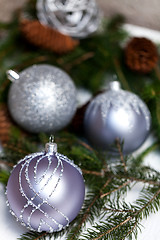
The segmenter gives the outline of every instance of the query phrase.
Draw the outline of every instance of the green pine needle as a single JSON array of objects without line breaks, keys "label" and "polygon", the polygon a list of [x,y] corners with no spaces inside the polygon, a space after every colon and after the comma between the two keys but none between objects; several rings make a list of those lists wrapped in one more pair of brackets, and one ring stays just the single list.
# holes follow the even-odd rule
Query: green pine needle
[{"label": "green pine needle", "polygon": [[10,173],[8,171],[4,170],[0,170],[0,182],[4,184],[5,185],[7,185],[8,179],[10,175]]}]

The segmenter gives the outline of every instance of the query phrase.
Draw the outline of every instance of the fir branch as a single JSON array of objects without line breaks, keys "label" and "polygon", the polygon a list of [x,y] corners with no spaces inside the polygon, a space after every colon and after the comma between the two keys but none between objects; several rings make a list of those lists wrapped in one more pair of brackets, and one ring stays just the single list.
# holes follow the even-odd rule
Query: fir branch
[{"label": "fir branch", "polygon": [[113,227],[110,229],[101,234],[97,237],[96,238],[92,238],[89,240],[97,240],[108,234],[109,234],[115,230],[128,222],[133,218],[131,217],[129,217],[122,222],[114,227]]},{"label": "fir branch", "polygon": [[1,31],[3,29],[7,30],[5,29],[10,29],[10,28],[12,24],[10,23],[0,22],[0,27]]},{"label": "fir branch", "polygon": [[44,232],[40,233],[34,232],[27,232],[29,233],[22,234],[18,240],[45,240],[46,238],[44,237],[48,236],[48,233]]},{"label": "fir branch", "polygon": [[145,157],[150,153],[156,150],[159,146],[159,142],[155,141],[157,142],[155,142],[152,144],[139,155],[135,158],[132,157],[130,160],[130,164],[128,164],[130,169],[134,169],[134,168],[138,169],[139,165],[141,167],[142,164]]},{"label": "fir branch", "polygon": [[[149,199],[150,196],[148,197],[145,191],[145,195],[141,197],[143,198],[141,199],[139,199],[135,202],[139,205],[142,205],[142,209],[141,207],[135,214],[135,216],[142,214],[144,214],[146,218],[148,216],[150,211],[147,210],[150,210],[146,208],[151,206],[151,213],[154,209],[153,207],[152,209],[151,203],[156,200],[156,199],[159,195],[160,198],[160,187],[152,197],[153,198]],[[147,197],[148,200],[144,205],[144,201]],[[156,210],[158,210],[157,206],[155,205]],[[154,205],[153,206],[154,208]]]},{"label": "fir branch", "polygon": [[8,171],[4,170],[0,170],[0,182],[4,184],[5,185],[7,185],[8,179],[10,175]]},{"label": "fir branch", "polygon": [[[100,222],[101,225],[98,225],[98,224],[87,230],[88,233],[84,234],[85,239],[95,240],[102,239],[114,239],[114,236],[116,236],[116,239],[120,239],[120,240],[124,239],[128,236],[135,231],[135,229],[139,223],[139,222],[142,218],[142,215],[145,215],[145,217],[148,217],[149,213],[155,211],[153,210],[158,210],[157,205],[158,207],[159,201],[160,190],[159,188],[151,198],[150,199],[151,193],[150,195],[149,191],[146,197],[146,192],[142,199],[137,200],[135,206],[131,206],[131,211],[130,209],[118,210],[114,208],[113,211],[110,216],[107,216],[106,222]],[[117,236],[117,234],[116,230],[118,230],[124,226],[126,230],[126,232],[119,231],[119,236]],[[117,215],[118,212],[121,215]],[[143,189],[142,192],[144,191]]]},{"label": "fir branch", "polygon": [[113,15],[113,19],[112,17],[108,23],[108,29],[109,31],[113,31],[114,32],[116,30],[121,28],[122,24],[126,23],[125,22],[125,19],[123,15],[119,14],[118,14],[114,16]]},{"label": "fir branch", "polygon": [[124,171],[127,172],[127,169],[126,164],[124,158],[124,156],[122,152],[122,147],[118,138],[116,141],[116,144],[119,152],[120,158],[120,159],[124,168]]},{"label": "fir branch", "polygon": [[123,73],[122,69],[121,71],[121,66],[118,60],[119,59],[115,59],[113,60],[116,71],[121,83],[122,83],[123,86],[126,90],[131,91],[131,90],[127,81],[124,74]]},{"label": "fir branch", "polygon": [[0,164],[10,167],[13,167],[15,165],[12,163],[10,163],[7,161],[0,160]]},{"label": "fir branch", "polygon": [[82,218],[75,231],[76,232],[72,232],[72,236],[69,236],[69,240],[74,240],[77,234],[80,230],[82,227],[82,226],[87,220],[90,214],[90,212],[95,203],[99,198],[101,193],[102,190],[103,192],[103,189],[107,187],[108,184],[109,186],[110,181],[111,183],[112,178],[109,178],[105,183],[101,189],[100,189],[98,194],[96,195],[95,196],[85,211]]},{"label": "fir branch", "polygon": [[152,185],[156,186],[160,186],[160,182],[153,181],[148,179],[142,179],[130,176],[120,175],[117,177],[121,178],[128,179],[133,182],[133,181],[136,182],[140,182]]},{"label": "fir branch", "polygon": [[87,149],[93,152],[96,152],[96,150],[91,147],[91,146],[84,142],[78,139],[78,143],[85,147]]},{"label": "fir branch", "polygon": [[104,209],[105,211],[114,212],[127,213],[125,212],[129,213],[133,213],[135,211],[132,209],[121,209],[109,208],[105,207]]},{"label": "fir branch", "polygon": [[101,172],[93,171],[91,171],[83,169],[82,170],[83,174],[87,174],[97,176],[103,177],[104,175],[104,171],[103,168]]},{"label": "fir branch", "polygon": [[65,70],[68,72],[69,71],[74,67],[77,65],[78,65],[87,60],[94,57],[95,53],[93,52],[89,52],[87,53],[86,53],[78,58],[74,60],[74,62],[66,64],[65,66]]},{"label": "fir branch", "polygon": [[9,86],[10,82],[11,81],[7,80],[1,84],[0,87],[0,94],[2,94],[8,86]]},{"label": "fir branch", "polygon": [[160,103],[159,105],[160,100],[160,96],[157,96],[156,99],[156,115],[158,123],[159,125],[160,123]]},{"label": "fir branch", "polygon": [[[125,237],[126,239],[129,235],[130,237],[132,233],[133,233],[137,226],[138,222],[136,220],[133,226],[130,231],[129,230]],[[137,237],[137,234],[136,235]]]},{"label": "fir branch", "polygon": [[82,170],[83,174],[87,174],[97,176],[104,177],[105,175],[105,174],[113,177],[114,178],[123,179],[127,179],[133,182],[135,181],[136,182],[140,182],[152,185],[159,186],[160,186],[160,180],[159,182],[148,179],[147,179],[138,178],[133,176],[127,175],[123,175],[125,174],[120,173],[117,175],[116,173],[116,175],[110,172],[107,171],[109,170],[105,171],[105,169],[101,169],[103,170],[101,172],[91,171],[83,169]]},{"label": "fir branch", "polygon": [[109,195],[110,195],[115,192],[130,184],[131,183],[130,179],[129,181],[125,182],[121,185],[114,189],[106,193],[100,195],[102,196],[99,197],[103,198]]},{"label": "fir branch", "polygon": [[27,154],[27,155],[31,153],[28,151],[26,151],[22,149],[19,147],[13,146],[15,145],[5,143],[4,145],[3,143],[4,148],[6,148],[12,150],[13,152],[17,152],[25,155]]},{"label": "fir branch", "polygon": [[159,81],[160,81],[160,70],[158,65],[156,65],[155,70],[156,75]]},{"label": "fir branch", "polygon": [[42,55],[36,54],[34,55],[32,54],[30,55],[24,60],[19,64],[18,63],[17,70],[21,71],[19,70],[24,69],[30,65],[36,64],[44,62],[47,62],[49,60],[49,56],[45,55]]}]

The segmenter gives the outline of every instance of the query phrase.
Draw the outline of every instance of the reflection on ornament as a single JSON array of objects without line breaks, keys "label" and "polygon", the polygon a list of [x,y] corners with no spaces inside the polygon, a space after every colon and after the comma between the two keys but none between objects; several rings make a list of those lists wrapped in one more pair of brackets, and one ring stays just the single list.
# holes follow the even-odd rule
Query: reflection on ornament
[{"label": "reflection on ornament", "polygon": [[11,212],[21,224],[33,231],[43,232],[41,231],[52,232],[59,231],[66,227],[78,214],[83,204],[85,192],[85,186],[81,171],[74,163],[65,156],[57,152],[57,145],[51,141],[46,146],[46,151],[32,154],[27,156],[18,163],[14,168],[8,181],[6,194],[7,194],[8,203]]},{"label": "reflection on ornament", "polygon": [[120,139],[120,142],[124,141],[123,149],[123,153],[126,154],[130,153],[134,151],[142,145],[148,135],[150,129],[151,121],[150,113],[145,103],[136,95],[127,91],[120,89],[120,84],[116,81],[110,83],[109,88],[106,92],[99,95],[94,99],[91,102],[87,108],[85,115],[84,122],[85,131],[88,138],[94,145],[103,149],[109,150],[113,152],[117,151],[113,145],[116,139]]},{"label": "reflection on ornament", "polygon": [[74,37],[81,38],[86,37],[91,34],[95,32],[98,28],[100,24],[101,18],[101,14],[99,9],[96,4],[95,0],[80,0],[76,1],[72,0],[37,0],[37,14],[39,19],[42,24],[51,26],[64,34]]},{"label": "reflection on ornament", "polygon": [[[132,128],[131,124],[132,118],[132,116],[127,113],[124,109],[119,109],[119,110],[112,112],[112,118],[111,116],[112,122],[112,124],[115,125],[115,129],[118,131],[120,128],[123,131],[125,131],[125,129],[130,129]],[[119,121],[116,120],[118,119]]]},{"label": "reflection on ornament", "polygon": [[13,81],[9,91],[8,102],[9,110],[14,120],[21,126],[25,129],[29,131],[34,133],[45,132],[54,132],[66,126],[71,120],[76,110],[76,90],[73,82],[69,76],[65,72],[58,68],[50,65],[41,64],[39,65],[34,65],[26,69],[19,74],[16,75],[15,71],[9,70],[8,73],[8,78]]}]

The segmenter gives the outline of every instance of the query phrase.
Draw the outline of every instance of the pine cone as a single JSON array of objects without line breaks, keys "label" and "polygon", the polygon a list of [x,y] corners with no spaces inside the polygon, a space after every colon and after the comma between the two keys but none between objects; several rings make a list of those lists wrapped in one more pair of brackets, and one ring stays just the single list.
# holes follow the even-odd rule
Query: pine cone
[{"label": "pine cone", "polygon": [[69,36],[64,35],[57,31],[47,26],[42,25],[38,20],[32,20],[25,19],[21,20],[20,28],[26,39],[32,44],[41,48],[43,48],[49,50],[50,50],[59,54],[66,53],[74,49],[79,43],[79,41],[73,39]]},{"label": "pine cone", "polygon": [[141,73],[148,73],[155,68],[156,65],[158,61],[158,52],[156,47],[153,42],[148,39],[135,37],[130,41],[126,47],[125,52],[125,59],[126,65],[132,70]]},{"label": "pine cone", "polygon": [[11,127],[13,124],[11,118],[10,118],[8,110],[6,105],[5,104],[1,104],[3,105],[0,105],[0,140],[2,143],[3,144],[9,141],[9,136],[11,128]]}]

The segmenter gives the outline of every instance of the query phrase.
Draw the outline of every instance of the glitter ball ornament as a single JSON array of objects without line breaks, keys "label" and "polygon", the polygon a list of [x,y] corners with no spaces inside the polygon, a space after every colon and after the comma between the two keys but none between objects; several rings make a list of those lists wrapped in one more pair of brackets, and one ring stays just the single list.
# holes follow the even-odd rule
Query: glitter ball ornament
[{"label": "glitter ball ornament", "polygon": [[42,24],[51,26],[64,34],[74,37],[81,38],[87,37],[89,35],[95,32],[98,28],[100,23],[101,17],[100,11],[96,4],[95,0],[41,0],[37,0],[37,14],[39,19]]},{"label": "glitter ball ornament", "polygon": [[49,232],[54,232],[59,231],[66,227],[78,214],[83,204],[85,192],[85,186],[81,171],[74,163],[65,156],[57,152],[57,145],[51,141],[50,143],[46,144],[46,151],[32,154],[27,156],[18,163],[14,168],[8,181],[6,194],[7,194],[8,203],[11,213],[25,226],[31,230],[40,232],[44,231]]},{"label": "glitter ball ornament", "polygon": [[116,139],[123,143],[123,153],[127,154],[132,152],[139,148],[143,143],[148,135],[150,129],[151,121],[150,113],[147,107],[143,101],[136,95],[130,92],[120,89],[120,84],[116,81],[111,82],[107,91],[99,95],[94,99],[91,102],[87,108],[84,119],[84,125],[86,134],[91,143],[100,148],[111,151],[113,153],[117,153],[118,150],[116,149],[115,145]]},{"label": "glitter ball ornament", "polygon": [[8,75],[9,79],[14,80],[10,88],[8,98],[8,105],[10,113],[14,120],[22,127],[28,131],[35,133],[44,132],[54,132],[61,129],[69,123],[73,116],[76,110],[76,90],[74,85],[71,79],[65,72],[58,68],[53,66],[40,64],[41,65],[34,65],[22,71],[19,75],[11,70],[8,71]]}]

